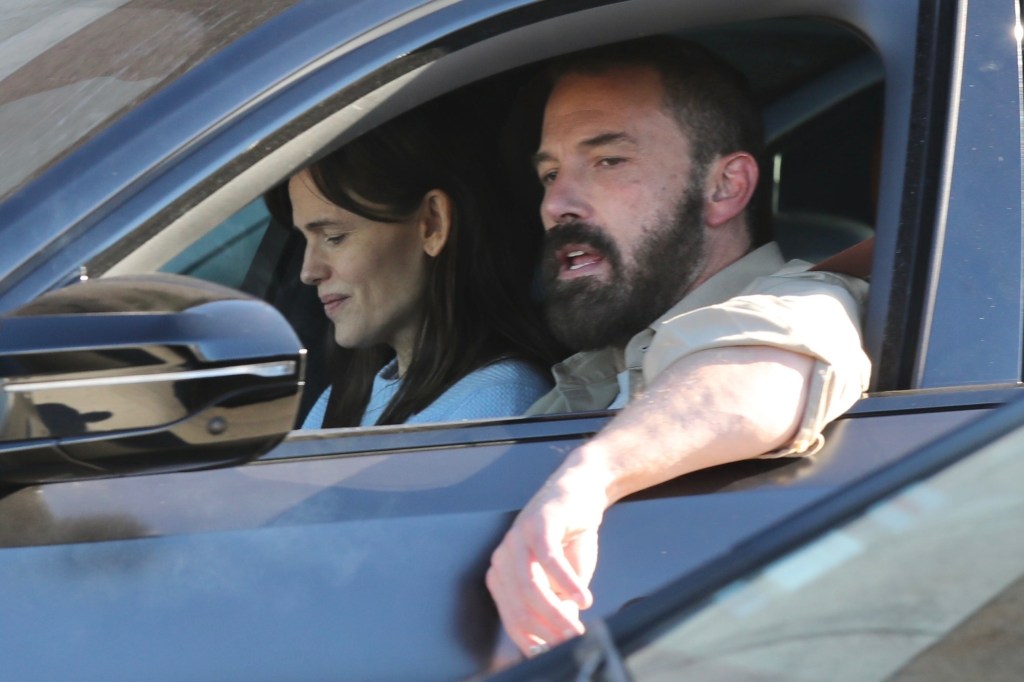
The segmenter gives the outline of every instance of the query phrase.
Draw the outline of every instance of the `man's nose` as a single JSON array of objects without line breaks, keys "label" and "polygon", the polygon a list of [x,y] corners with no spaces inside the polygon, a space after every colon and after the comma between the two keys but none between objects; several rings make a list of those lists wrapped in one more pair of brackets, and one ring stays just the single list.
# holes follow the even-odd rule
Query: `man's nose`
[{"label": "man's nose", "polygon": [[302,266],[300,272],[300,280],[305,284],[312,286],[316,286],[328,276],[326,264],[320,259],[311,245],[307,244],[303,256]]},{"label": "man's nose", "polygon": [[581,182],[571,174],[563,170],[546,186],[541,206],[541,215],[545,228],[549,229],[557,225],[578,220],[588,220],[591,216],[592,209],[585,188]]}]

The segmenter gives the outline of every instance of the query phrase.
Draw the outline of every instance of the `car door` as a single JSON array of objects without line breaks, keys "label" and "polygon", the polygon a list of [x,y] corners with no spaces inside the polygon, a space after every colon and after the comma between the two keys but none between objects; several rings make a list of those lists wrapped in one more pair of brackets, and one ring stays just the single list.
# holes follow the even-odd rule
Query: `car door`
[{"label": "car door", "polygon": [[[244,221],[259,195],[321,152],[415,105],[466,84],[510,77],[548,55],[647,32],[676,31],[734,51],[757,35],[770,47],[787,39],[775,21],[797,19],[797,34],[832,31],[864,37],[883,74],[877,197],[868,211],[876,237],[865,341],[876,368],[873,392],[828,431],[826,447],[815,459],[744,463],[678,479],[617,505],[607,515],[590,619],[604,618],[688,570],[726,554],[737,543],[1006,399],[1021,382],[1019,46],[1011,40],[1017,4],[998,0],[971,3],[879,0],[705,3],[646,0],[571,3],[491,2],[305,2],[280,11],[171,82],[9,196],[0,207],[0,234],[11,247],[0,252],[0,310],[9,310],[80,277],[171,268],[197,273],[187,247],[208,234],[261,234],[260,220]],[[500,627],[482,581],[490,553],[515,514],[569,450],[603,426],[610,412],[446,425],[297,432],[261,460],[242,467],[9,488],[0,500],[0,584],[6,585],[0,617],[5,665],[20,677],[104,679],[323,679],[450,679],[471,676],[491,664]],[[848,63],[825,64],[818,74],[795,67],[814,52],[776,50],[775,72],[804,73],[765,102],[791,138],[847,97],[815,90]],[[981,181],[992,201],[978,202]]]}]

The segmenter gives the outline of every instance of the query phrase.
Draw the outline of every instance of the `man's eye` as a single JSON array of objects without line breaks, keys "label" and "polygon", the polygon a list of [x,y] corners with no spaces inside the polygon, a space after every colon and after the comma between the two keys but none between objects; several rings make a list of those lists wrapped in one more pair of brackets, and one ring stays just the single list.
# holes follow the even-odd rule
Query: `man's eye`
[{"label": "man's eye", "polygon": [[626,162],[626,159],[622,157],[603,157],[598,160],[598,166],[611,167],[615,166],[620,165]]},{"label": "man's eye", "polygon": [[541,184],[546,186],[553,183],[557,176],[557,171],[547,171],[540,174],[539,177]]}]

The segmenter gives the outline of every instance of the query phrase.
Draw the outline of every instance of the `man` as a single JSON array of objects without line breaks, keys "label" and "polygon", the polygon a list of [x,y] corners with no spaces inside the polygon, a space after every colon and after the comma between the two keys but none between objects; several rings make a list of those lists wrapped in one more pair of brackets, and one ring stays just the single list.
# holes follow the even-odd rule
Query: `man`
[{"label": "man", "polygon": [[541,214],[546,231],[547,318],[557,336],[580,353],[555,367],[556,388],[532,408],[539,413],[626,406],[596,437],[574,451],[527,504],[492,557],[487,583],[509,636],[522,651],[533,654],[585,630],[578,613],[593,604],[588,585],[596,567],[598,530],[606,508],[629,494],[701,468],[754,457],[810,454],[820,446],[822,427],[847,409],[866,388],[871,368],[860,343],[858,307],[867,291],[865,282],[831,273],[807,272],[807,264],[784,264],[774,243],[759,247],[752,200],[759,178],[760,121],[740,76],[699,48],[665,38],[607,46],[576,55],[556,67],[544,114],[540,146],[533,160],[544,191]]}]

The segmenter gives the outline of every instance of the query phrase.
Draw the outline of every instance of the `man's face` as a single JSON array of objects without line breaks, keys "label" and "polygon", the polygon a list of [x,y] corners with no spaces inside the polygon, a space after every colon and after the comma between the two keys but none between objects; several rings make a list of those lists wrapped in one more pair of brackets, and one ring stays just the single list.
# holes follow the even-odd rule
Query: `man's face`
[{"label": "man's face", "polygon": [[652,69],[631,66],[598,74],[570,74],[559,80],[546,105],[540,148],[535,156],[536,170],[545,190],[540,212],[547,233],[544,266],[547,287],[546,314],[553,331],[564,343],[578,350],[625,344],[629,338],[659,317],[689,289],[704,267],[705,256],[702,214],[704,170],[692,167],[689,141],[666,107],[659,75]]}]

